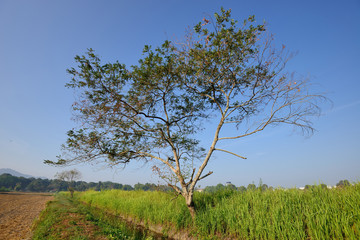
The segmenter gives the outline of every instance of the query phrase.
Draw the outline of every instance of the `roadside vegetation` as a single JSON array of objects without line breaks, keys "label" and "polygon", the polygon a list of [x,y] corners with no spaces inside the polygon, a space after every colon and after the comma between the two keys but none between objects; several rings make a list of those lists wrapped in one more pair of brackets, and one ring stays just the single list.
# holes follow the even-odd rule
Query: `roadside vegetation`
[{"label": "roadside vegetation", "polygon": [[140,222],[144,222],[148,225],[162,225],[165,233],[173,228],[177,231],[184,231],[196,239],[222,239],[226,238],[235,239],[360,239],[360,182],[353,185],[334,189],[328,189],[321,186],[314,186],[306,190],[286,189],[263,190],[259,188],[242,192],[228,189],[224,191],[196,193],[194,197],[197,214],[193,222],[183,197],[172,200],[174,195],[162,192],[154,192],[110,190],[101,192],[89,191],[75,194],[75,198],[90,206],[112,214],[134,219]]}]

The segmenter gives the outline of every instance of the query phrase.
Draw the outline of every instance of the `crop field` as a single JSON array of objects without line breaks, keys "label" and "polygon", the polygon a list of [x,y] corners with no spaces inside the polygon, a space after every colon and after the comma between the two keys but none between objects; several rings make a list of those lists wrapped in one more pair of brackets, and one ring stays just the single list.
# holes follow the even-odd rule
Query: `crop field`
[{"label": "crop field", "polygon": [[[331,189],[325,189],[320,186],[316,186],[308,190],[289,189],[287,190],[279,189],[263,191],[259,190],[247,191],[243,193],[232,191],[225,191],[214,193],[196,193],[195,198],[195,203],[197,210],[196,220],[193,222],[182,198],[171,200],[174,196],[168,193],[158,192],[130,191],[112,190],[99,192],[89,191],[77,194],[76,198],[87,205],[111,214],[133,219],[147,226],[161,226],[160,231],[167,235],[180,238],[207,239],[347,239],[360,239],[360,183],[343,188]],[[182,232],[181,238],[176,234]]]},{"label": "crop field", "polygon": [[76,192],[73,199],[67,192],[57,194],[54,201],[50,202],[34,225],[34,234],[33,239],[179,239],[300,239],[308,240],[316,239],[360,239],[360,183],[341,188],[327,189],[317,185],[307,190],[289,189],[262,190],[258,189],[242,192],[231,190],[225,190],[212,193],[196,193],[195,202],[197,213],[196,217],[193,221],[182,197],[175,198],[173,193],[157,191],[131,191],[115,190]]},{"label": "crop field", "polygon": [[45,207],[47,202],[54,198],[48,194],[30,193],[0,193],[0,239],[28,239],[31,235],[31,227],[33,222]]}]

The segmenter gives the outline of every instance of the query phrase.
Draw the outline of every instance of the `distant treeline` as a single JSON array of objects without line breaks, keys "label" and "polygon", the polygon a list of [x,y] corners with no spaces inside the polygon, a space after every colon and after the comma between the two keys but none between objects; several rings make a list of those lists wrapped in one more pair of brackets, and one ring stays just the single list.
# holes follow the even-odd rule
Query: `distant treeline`
[{"label": "distant treeline", "polygon": [[[144,184],[138,183],[133,186],[126,184],[115,183],[110,181],[102,182],[93,182],[75,181],[71,183],[57,179],[26,178],[13,176],[10,174],[5,173],[5,174],[0,175],[0,192],[9,191],[45,192],[50,192],[67,191],[70,186],[77,191],[85,191],[91,189],[97,191],[114,189],[118,189],[128,191],[136,190],[153,191],[172,191],[172,189],[165,185],[157,185],[153,183],[148,183]],[[272,187],[264,184],[260,181],[257,187],[254,183],[248,185],[247,187],[243,186],[237,187],[234,184],[228,183],[224,185],[220,183],[215,186],[209,186],[199,190],[206,192],[216,192],[224,190],[233,190],[243,192],[247,190],[252,190],[259,189],[263,191],[266,190],[272,190]],[[338,187],[347,186],[351,184],[348,180],[341,180],[335,185]],[[306,185],[305,190],[314,187],[312,185]],[[324,188],[328,188],[326,184],[319,185]]]},{"label": "distant treeline", "polygon": [[[238,190],[236,191],[244,192],[248,190],[253,190],[258,189],[263,191],[268,190],[273,190],[273,187],[266,185],[268,184],[263,184],[261,180],[257,187],[254,183],[248,185],[247,187],[243,186],[237,187],[234,184],[228,183],[224,185],[220,183],[215,186],[208,186],[203,189],[204,192],[216,192],[224,190]],[[347,180],[340,180],[336,185],[336,187],[342,187],[349,186],[351,185],[349,181]],[[304,187],[299,189],[310,189],[315,187],[315,185],[305,185]],[[320,187],[325,189],[327,188],[331,188],[334,186],[328,186],[325,184],[319,184]]]},{"label": "distant treeline", "polygon": [[21,177],[12,176],[11,174],[2,174],[0,177],[0,191],[17,191],[40,192],[48,192],[67,191],[69,186],[73,188],[77,191],[85,191],[91,189],[98,191],[102,190],[115,189],[125,190],[127,191],[136,190],[153,191],[158,190],[165,191],[169,191],[172,189],[170,187],[162,185],[157,185],[152,183],[140,184],[142,183],[135,184],[133,188],[131,185],[125,184],[116,183],[108,181],[104,182],[92,182],[76,181],[72,182],[72,183],[56,179],[27,178]]},{"label": "distant treeline", "polygon": [[246,191],[247,190],[253,190],[258,189],[265,190],[269,189],[272,190],[273,188],[268,186],[267,184],[264,184],[260,181],[259,185],[257,187],[254,183],[250,184],[246,187],[244,186],[236,187],[234,184],[228,183],[225,185],[224,185],[220,183],[215,186],[208,186],[203,189],[204,192],[216,192],[226,190],[236,190],[242,192]]}]

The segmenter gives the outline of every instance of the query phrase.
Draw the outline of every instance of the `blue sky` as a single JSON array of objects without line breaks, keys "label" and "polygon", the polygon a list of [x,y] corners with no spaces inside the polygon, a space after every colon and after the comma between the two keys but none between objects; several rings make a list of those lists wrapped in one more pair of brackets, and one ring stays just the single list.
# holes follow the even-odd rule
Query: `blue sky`
[{"label": "blue sky", "polygon": [[[147,1],[26,1],[0,0],[0,168],[10,168],[28,174],[53,178],[55,173],[71,168],[55,168],[43,164],[43,159],[54,159],[60,152],[60,145],[65,142],[67,131],[76,125],[71,119],[71,105],[74,100],[73,91],[63,87],[71,79],[65,69],[75,66],[73,56],[83,54],[87,48],[93,48],[105,62],[118,60],[128,66],[136,64],[145,44],[156,46],[164,41],[183,37],[186,28],[199,22],[202,18],[219,11],[221,6],[232,9],[232,17],[241,20],[255,14],[258,24],[266,20],[270,32],[274,34],[276,43],[283,44],[297,54],[288,65],[288,70],[311,78],[334,104],[323,105],[323,116],[314,120],[315,134],[310,138],[294,133],[291,128],[283,127],[271,128],[257,135],[226,143],[227,148],[247,157],[247,161],[217,152],[206,169],[215,173],[200,183],[201,187],[229,181],[238,186],[258,183],[260,178],[268,185],[290,187],[322,182],[333,185],[343,178],[352,181],[360,181],[360,79],[359,75],[360,37],[360,1],[337,1],[170,1],[161,0]],[[151,172],[148,165],[136,162],[123,169],[108,169],[101,165],[83,165],[75,167],[82,172],[84,181],[112,181],[130,184],[160,181]],[[204,139],[212,133],[203,133],[199,138]]]}]

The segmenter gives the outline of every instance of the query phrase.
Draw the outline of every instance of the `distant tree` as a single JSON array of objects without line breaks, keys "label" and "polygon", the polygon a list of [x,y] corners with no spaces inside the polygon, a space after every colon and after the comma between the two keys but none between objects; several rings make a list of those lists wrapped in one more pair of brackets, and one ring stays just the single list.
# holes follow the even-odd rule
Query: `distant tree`
[{"label": "distant tree", "polygon": [[327,185],[325,184],[320,184],[320,187],[323,189],[327,189]]},{"label": "distant tree", "polygon": [[225,189],[225,186],[222,184],[220,183],[215,186],[215,191],[221,191]]},{"label": "distant tree", "polygon": [[115,183],[114,188],[115,189],[122,189],[123,187],[123,185],[118,183]]},{"label": "distant tree", "polygon": [[237,190],[236,186],[233,184],[230,183],[226,185],[226,189],[231,190]]},{"label": "distant tree", "polygon": [[38,179],[32,178],[32,181],[27,185],[26,189],[27,191],[36,192],[44,192],[48,191],[48,188],[50,184],[50,181],[47,179],[46,179],[36,178]]},{"label": "distant tree", "polygon": [[94,190],[97,191],[101,191],[102,189],[102,182],[100,181],[97,183],[96,184]]},{"label": "distant tree", "polygon": [[256,190],[256,185],[252,183],[253,184],[249,184],[247,187],[247,190]]},{"label": "distant tree", "polygon": [[91,189],[95,190],[95,189],[97,185],[95,182],[92,182],[88,183],[88,188]]},{"label": "distant tree", "polygon": [[[221,13],[215,13],[214,20],[205,18],[194,27],[186,36],[184,42],[174,43],[167,41],[153,51],[148,45],[144,49],[144,58],[139,60],[139,64],[130,69],[117,62],[103,64],[91,48],[86,56],[75,56],[78,67],[69,69],[72,79],[67,87],[76,89],[80,100],[73,104],[75,116],[81,123],[80,128],[68,131],[68,139],[57,162],[46,160],[45,163],[59,165],[104,160],[111,165],[126,164],[135,159],[148,161],[154,164],[160,172],[169,172],[171,176],[163,180],[175,178],[176,182],[167,182],[178,194],[183,196],[193,219],[195,215],[195,206],[193,200],[193,195],[197,182],[212,174],[212,171],[204,173],[210,159],[215,151],[221,151],[245,159],[245,157],[217,146],[219,142],[243,138],[260,132],[268,127],[283,124],[299,127],[303,132],[313,133],[310,117],[319,114],[318,100],[323,96],[311,93],[309,81],[283,71],[290,57],[283,46],[279,49],[275,48],[264,24],[256,25],[254,15],[241,23],[231,18],[231,10],[221,9]],[[205,148],[200,147],[199,132],[204,129],[202,124],[208,119],[213,120],[216,125],[212,142]],[[233,135],[223,136],[226,128],[234,129]]]},{"label": "distant tree", "polygon": [[140,184],[142,183],[138,183],[134,185],[134,190],[152,191],[154,191],[158,189],[159,189],[159,187],[152,183]]},{"label": "distant tree", "polygon": [[144,184],[138,183],[134,185],[134,190],[145,190],[144,187],[145,187]]},{"label": "distant tree", "polygon": [[88,189],[88,185],[87,183],[83,181],[78,181],[80,182],[76,182],[76,189],[79,191],[86,191]]},{"label": "distant tree", "polygon": [[340,180],[336,185],[336,187],[343,187],[350,186],[350,182],[347,180]]},{"label": "distant tree", "polygon": [[80,172],[76,169],[72,169],[74,170],[65,171],[58,173],[56,173],[55,177],[60,180],[65,181],[66,181],[69,183],[68,188],[71,194],[71,197],[73,197],[74,189],[72,185],[73,185],[74,181],[80,179],[82,176]]},{"label": "distant tree", "polygon": [[169,192],[174,190],[170,187],[165,185],[158,185],[156,189],[158,191]]},{"label": "distant tree", "polygon": [[207,192],[212,193],[216,191],[215,186],[207,186],[204,188],[204,192]]},{"label": "distant tree", "polygon": [[126,184],[124,185],[123,186],[123,190],[128,191],[134,190],[132,186],[127,184]]},{"label": "distant tree", "polygon": [[57,179],[53,180],[55,181],[54,186],[55,188],[53,190],[61,191],[65,191],[68,190],[69,184],[69,183],[63,180]]},{"label": "distant tree", "polygon": [[239,188],[238,186],[238,191],[241,192],[245,192],[246,191],[246,187],[242,186],[240,186]]},{"label": "distant tree", "polygon": [[268,185],[267,184],[263,184],[263,182],[261,178],[260,177],[258,189],[262,191],[264,191],[268,189]]},{"label": "distant tree", "polygon": [[269,189],[269,188],[267,184],[261,184],[258,188],[262,191],[264,191],[268,189]]}]

